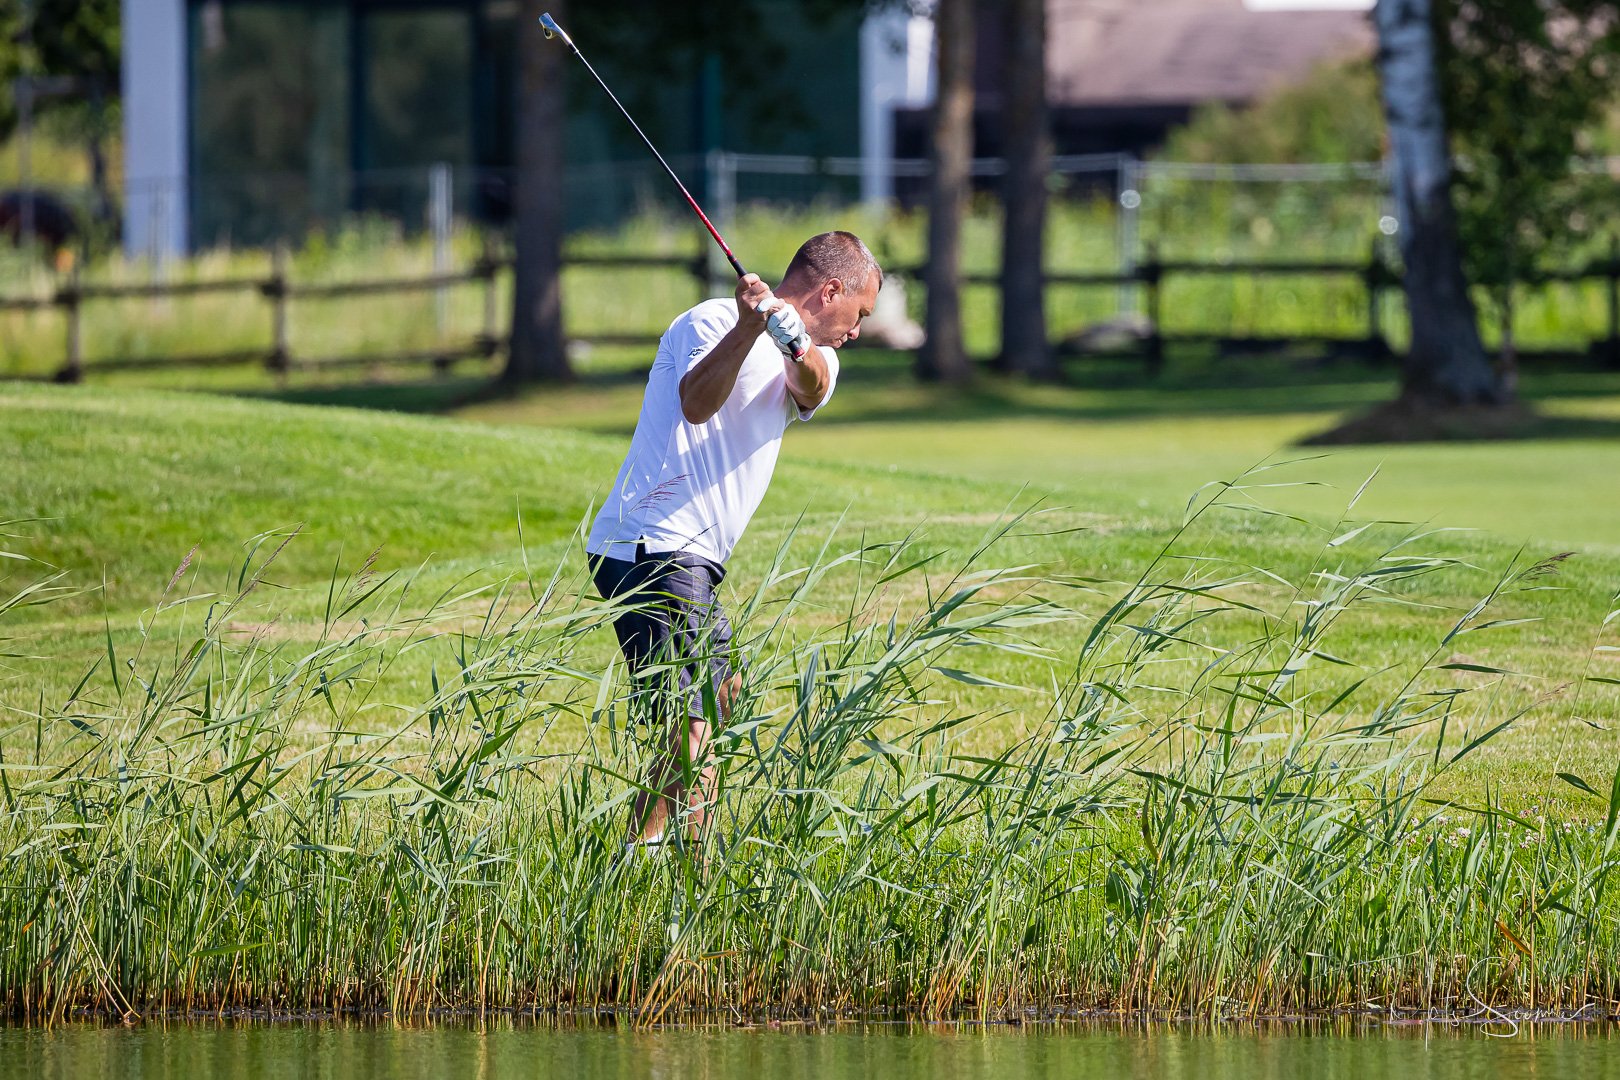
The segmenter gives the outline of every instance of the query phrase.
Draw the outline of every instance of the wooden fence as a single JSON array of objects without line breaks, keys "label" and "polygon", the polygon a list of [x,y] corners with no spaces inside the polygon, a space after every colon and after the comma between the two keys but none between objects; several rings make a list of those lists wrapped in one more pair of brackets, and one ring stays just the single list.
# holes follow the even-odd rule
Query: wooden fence
[{"label": "wooden fence", "polygon": [[[333,283],[297,283],[289,276],[286,253],[279,248],[273,255],[271,272],[265,277],[232,277],[204,281],[123,285],[83,284],[75,274],[58,285],[48,296],[0,298],[0,312],[56,309],[62,314],[65,328],[63,361],[51,378],[58,383],[80,382],[85,373],[82,309],[90,303],[234,293],[257,293],[269,304],[269,343],[268,348],[186,355],[99,358],[90,366],[97,372],[166,368],[204,368],[259,363],[278,375],[301,369],[335,369],[423,363],[443,372],[460,360],[492,358],[505,349],[507,338],[498,324],[497,278],[512,262],[487,246],[479,258],[465,270],[411,277],[392,277]],[[483,287],[482,329],[470,339],[417,350],[322,357],[295,355],[290,346],[288,312],[294,301],[385,294],[421,293],[470,284]],[[673,268],[684,272],[705,287],[710,276],[706,250],[695,256],[586,256],[569,258],[568,266]],[[646,334],[569,334],[571,339],[603,344],[640,344],[657,338]]]},{"label": "wooden fence", "polygon": [[[98,371],[183,367],[207,367],[259,363],[280,374],[303,368],[368,367],[381,364],[426,363],[443,372],[460,360],[493,358],[505,348],[506,339],[497,323],[497,277],[511,262],[486,246],[482,255],[465,271],[326,284],[296,283],[289,277],[285,253],[277,251],[268,277],[238,277],[206,281],[128,285],[82,284],[75,275],[57,286],[49,296],[0,298],[0,312],[55,308],[64,315],[64,358],[54,377],[58,382],[78,382],[85,373],[81,312],[86,304],[142,298],[168,298],[232,292],[257,292],[269,305],[269,348],[207,354],[96,359],[92,367]],[[1374,245],[1365,261],[1242,261],[1204,262],[1159,259],[1153,249],[1132,268],[1099,272],[1048,272],[1047,287],[1139,288],[1144,298],[1148,331],[1132,348],[1152,374],[1162,366],[1166,342],[1209,342],[1229,353],[1261,352],[1302,342],[1321,343],[1345,354],[1377,359],[1391,355],[1381,320],[1380,294],[1402,282]],[[1164,286],[1173,277],[1262,277],[1335,276],[1360,280],[1366,295],[1366,333],[1354,338],[1328,336],[1236,337],[1194,332],[1164,334],[1160,329]],[[325,358],[294,355],[288,337],[288,309],[295,300],[423,292],[470,284],[483,286],[482,330],[469,340],[419,350]],[[1607,258],[1594,258],[1582,266],[1536,274],[1525,285],[1602,280],[1607,284],[1607,336],[1591,343],[1590,354],[1620,367],[1620,243],[1616,242]],[[691,255],[572,257],[567,266],[670,268],[686,273],[704,296],[714,283],[706,247]],[[602,344],[644,344],[656,339],[650,334],[569,334],[570,339]],[[963,283],[978,286],[997,284],[995,274],[967,274]],[[889,268],[921,282],[921,266]]]},{"label": "wooden fence", "polygon": [[[1215,345],[1222,353],[1250,354],[1308,342],[1330,346],[1337,354],[1377,360],[1393,357],[1382,321],[1381,296],[1385,290],[1401,288],[1403,276],[1384,259],[1376,242],[1365,261],[1301,261],[1267,260],[1205,262],[1160,259],[1151,244],[1144,259],[1128,270],[1090,273],[1048,272],[1045,276],[1046,286],[1107,287],[1139,286],[1144,293],[1147,334],[1141,338],[1137,350],[1151,375],[1162,367],[1166,342],[1186,342]],[[1352,339],[1327,335],[1249,336],[1236,337],[1200,332],[1162,332],[1162,300],[1165,283],[1171,278],[1200,276],[1255,277],[1337,276],[1359,281],[1365,293],[1366,334]],[[1527,276],[1521,284],[1528,287],[1599,280],[1606,282],[1606,336],[1589,343],[1588,355],[1620,368],[1620,239],[1615,240],[1607,257],[1589,259],[1583,266],[1549,270]],[[1000,279],[994,274],[964,274],[965,284],[996,285]],[[904,271],[920,276],[921,266]]]}]

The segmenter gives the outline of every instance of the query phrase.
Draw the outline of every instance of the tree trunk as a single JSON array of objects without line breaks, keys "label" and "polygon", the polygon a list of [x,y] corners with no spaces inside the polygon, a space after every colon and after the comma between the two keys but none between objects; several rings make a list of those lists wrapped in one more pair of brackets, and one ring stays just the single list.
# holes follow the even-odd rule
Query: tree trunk
[{"label": "tree trunk", "polygon": [[1001,283],[1002,339],[1002,367],[1035,379],[1052,380],[1059,375],[1048,340],[1044,301],[1044,234],[1050,154],[1045,54],[1046,36],[1046,0],[1008,0],[1004,9],[1006,42],[1002,126],[1005,133],[1007,170],[1002,185],[1004,216]]},{"label": "tree trunk", "polygon": [[974,0],[937,0],[935,7],[936,65],[936,99],[932,117],[931,174],[929,185],[928,263],[923,276],[927,292],[926,339],[917,356],[917,375],[924,379],[957,382],[969,381],[972,373],[963,342],[961,302],[961,231],[969,197],[973,131]]},{"label": "tree trunk", "polygon": [[1501,342],[1494,370],[1499,384],[1505,396],[1510,398],[1516,396],[1518,381],[1518,353],[1514,330],[1513,287],[1510,282],[1495,290],[1495,305],[1497,309]]},{"label": "tree trunk", "polygon": [[1494,374],[1479,335],[1476,311],[1463,274],[1450,191],[1450,157],[1437,72],[1429,0],[1378,0],[1374,13],[1379,45],[1378,60],[1384,105],[1394,159],[1394,184],[1400,215],[1400,245],[1412,339],[1403,374],[1402,398],[1433,406],[1504,403],[1509,397]]},{"label": "tree trunk", "polygon": [[567,50],[560,42],[546,39],[537,20],[544,9],[553,13],[561,24],[567,26],[566,0],[525,0],[521,10],[518,49],[521,67],[516,113],[517,141],[512,322],[509,355],[501,380],[510,383],[572,380],[573,374],[565,350],[561,295],[566,110],[565,89]]}]

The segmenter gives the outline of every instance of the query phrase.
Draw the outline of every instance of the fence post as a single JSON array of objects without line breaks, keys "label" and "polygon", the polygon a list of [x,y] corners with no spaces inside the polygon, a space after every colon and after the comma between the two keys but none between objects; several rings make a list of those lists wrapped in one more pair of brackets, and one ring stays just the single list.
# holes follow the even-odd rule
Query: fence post
[{"label": "fence post", "polygon": [[81,342],[81,310],[80,267],[75,263],[66,285],[58,288],[56,302],[62,307],[65,320],[65,357],[63,366],[55,376],[55,381],[64,384],[81,382],[83,374]]},{"label": "fence post", "polygon": [[[453,210],[453,196],[451,166],[441,162],[429,166],[429,189],[428,218],[433,247],[433,271],[436,276],[447,274],[449,265],[449,247]],[[434,290],[435,329],[441,343],[445,338],[448,319],[448,289],[441,285]]]},{"label": "fence post", "polygon": [[697,285],[700,301],[710,298],[713,293],[717,291],[709,247],[709,238],[706,232],[700,232],[698,238],[700,246],[688,264],[688,270]]},{"label": "fence post", "polygon": [[151,280],[156,283],[167,283],[169,279],[171,258],[169,229],[170,201],[169,180],[161,180],[153,183],[148,230],[148,252]]},{"label": "fence post", "polygon": [[263,286],[263,293],[272,305],[272,347],[267,362],[268,369],[284,379],[291,365],[287,326],[288,287],[287,274],[287,250],[284,242],[278,242],[273,249],[271,276]]},{"label": "fence post", "polygon": [[[732,154],[722,149],[710,149],[706,155],[706,177],[707,193],[714,212],[712,219],[722,233],[726,232],[734,219],[736,199],[736,162]],[[700,241],[707,256],[707,272],[703,288],[706,296],[714,291],[728,291],[729,267],[717,247],[708,245],[707,232],[700,232]]]},{"label": "fence post", "polygon": [[1607,267],[1608,299],[1608,336],[1606,344],[1607,358],[1610,366],[1620,368],[1620,235],[1611,238],[1610,255]]},{"label": "fence post", "polygon": [[1162,371],[1164,358],[1163,351],[1163,337],[1160,324],[1161,308],[1161,283],[1163,272],[1156,243],[1150,242],[1146,248],[1146,257],[1135,269],[1134,274],[1146,287],[1146,313],[1149,321],[1148,334],[1144,343],[1146,350],[1145,360],[1147,376],[1155,379]]},{"label": "fence post", "polygon": [[[1139,163],[1133,155],[1121,154],[1117,165],[1116,192],[1117,202],[1116,259],[1120,275],[1133,275],[1136,268],[1136,250],[1139,231],[1138,212],[1142,200],[1140,188],[1141,183]],[[1134,314],[1136,299],[1133,286],[1122,283],[1116,296],[1116,315]]]},{"label": "fence post", "polygon": [[497,352],[497,258],[489,230],[485,229],[481,236],[481,253],[475,270],[484,283],[483,312],[483,328],[477,343],[481,355],[486,358],[494,357]]},{"label": "fence post", "polygon": [[1367,292],[1368,315],[1366,348],[1369,359],[1384,359],[1389,353],[1387,342],[1382,332],[1381,317],[1381,291],[1389,276],[1383,260],[1378,238],[1375,236],[1370,244],[1368,262],[1363,274],[1363,282]]}]

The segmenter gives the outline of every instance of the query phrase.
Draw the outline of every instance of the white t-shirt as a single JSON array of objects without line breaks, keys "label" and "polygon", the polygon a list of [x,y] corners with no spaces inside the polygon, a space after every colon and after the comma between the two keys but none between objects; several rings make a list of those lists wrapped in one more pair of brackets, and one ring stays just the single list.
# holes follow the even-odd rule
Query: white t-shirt
[{"label": "white t-shirt", "polygon": [[[743,361],[732,391],[717,413],[700,426],[688,423],[681,412],[679,382],[739,320],[734,298],[707,300],[676,318],[660,340],[631,446],[612,489],[594,523],[586,548],[591,553],[633,562],[637,543],[644,543],[648,552],[685,551],[724,564],[766,493],[786,428],[795,418],[809,420],[816,410],[801,409],[788,392],[780,350],[762,333]],[[828,399],[839,372],[836,349],[821,347],[829,372]]]}]

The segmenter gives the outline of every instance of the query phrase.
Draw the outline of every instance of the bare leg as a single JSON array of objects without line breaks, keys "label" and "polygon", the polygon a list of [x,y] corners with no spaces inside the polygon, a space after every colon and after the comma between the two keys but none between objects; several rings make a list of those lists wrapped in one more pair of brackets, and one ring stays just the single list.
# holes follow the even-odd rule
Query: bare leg
[{"label": "bare leg", "polygon": [[[633,802],[631,821],[641,823],[631,842],[645,843],[659,840],[677,808],[685,809],[689,840],[700,841],[715,794],[716,765],[706,755],[711,733],[707,721],[689,718],[684,722],[671,725],[669,748],[650,763],[644,787]],[[729,720],[732,702],[741,687],[741,674],[735,674],[719,686],[716,697],[722,719]],[[688,777],[692,782],[688,792]]]}]

